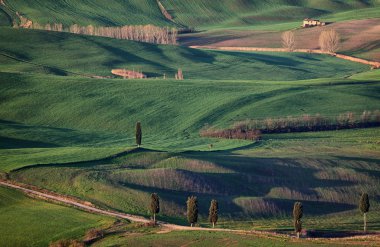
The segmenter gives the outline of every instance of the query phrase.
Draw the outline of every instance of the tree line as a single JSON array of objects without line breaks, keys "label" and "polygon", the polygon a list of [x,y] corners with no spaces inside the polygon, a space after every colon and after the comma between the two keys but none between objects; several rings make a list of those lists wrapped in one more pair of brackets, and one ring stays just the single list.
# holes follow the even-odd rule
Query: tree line
[{"label": "tree line", "polygon": [[380,110],[374,111],[364,111],[359,115],[349,112],[330,117],[324,116],[320,114],[312,115],[307,114],[300,116],[293,117],[293,116],[274,118],[256,119],[241,121],[234,124],[232,128],[224,129],[217,129],[207,126],[200,131],[200,135],[204,137],[211,137],[233,139],[257,140],[261,138],[261,134],[298,132],[320,131],[346,129],[375,127],[380,125]]},{"label": "tree line", "polygon": [[[199,208],[198,207],[198,201],[196,196],[189,196],[186,202],[187,208],[187,214],[186,212],[187,220],[192,228],[198,221]],[[302,219],[304,212],[303,204],[300,202],[295,202],[293,208],[293,219],[294,231],[296,234],[297,238],[299,238],[302,231]],[[364,232],[368,231],[367,230],[367,214],[369,211],[370,206],[369,197],[367,193],[363,193],[360,198],[359,203],[359,209],[363,216],[364,228]],[[210,203],[208,218],[208,220],[212,225],[213,229],[214,228],[218,220],[219,209],[218,200],[212,199]],[[153,219],[153,223],[156,224],[156,216],[160,211],[160,207],[159,196],[155,193],[151,193],[151,201],[149,211],[151,212]]]},{"label": "tree line", "polygon": [[157,44],[169,44],[173,45],[177,43],[178,30],[175,28],[163,27],[159,27],[151,24],[147,25],[127,25],[119,27],[105,27],[99,26],[99,27],[91,25],[85,26],[81,26],[77,24],[74,24],[70,26],[65,26],[61,23],[57,23],[41,25],[39,23],[33,22],[28,28],[51,31],[63,32],[67,32],[77,34],[106,37],[118,39],[122,39]]}]

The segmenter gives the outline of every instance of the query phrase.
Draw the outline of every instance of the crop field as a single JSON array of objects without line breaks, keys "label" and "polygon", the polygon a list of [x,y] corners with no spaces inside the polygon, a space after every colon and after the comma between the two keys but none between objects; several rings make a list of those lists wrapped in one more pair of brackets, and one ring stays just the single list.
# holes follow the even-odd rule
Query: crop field
[{"label": "crop field", "polygon": [[[369,234],[380,233],[380,128],[377,123],[370,125],[351,124],[348,129],[303,132],[271,133],[263,132],[256,141],[202,137],[202,131],[234,128],[238,122],[293,117],[301,119],[318,114],[335,120],[342,113],[364,122],[364,110],[375,114],[380,108],[380,69],[323,54],[288,52],[236,52],[208,49],[192,49],[189,45],[281,47],[281,32],[295,29],[297,48],[319,49],[318,39],[321,28],[300,29],[301,22],[304,17],[318,18],[331,23],[326,27],[336,29],[342,37],[339,53],[375,60],[379,59],[379,0],[359,1],[272,0],[268,1],[249,0],[189,1],[181,0],[81,1],[77,0],[53,1],[0,0],[0,179],[33,186],[80,199],[97,207],[148,218],[151,193],[157,193],[160,198],[158,220],[183,226],[189,225],[186,215],[186,199],[193,195],[198,198],[199,216],[196,226],[207,228],[202,231],[183,231],[163,225],[154,227],[146,223],[130,223],[29,197],[16,190],[0,187],[0,246],[46,246],[53,241],[68,239],[83,241],[89,229],[102,229],[106,234],[88,246],[300,246],[377,245],[378,237],[339,240],[327,239],[328,234],[335,236],[351,236],[360,233],[363,228],[363,216],[357,208],[362,192],[368,193],[371,206],[367,216]],[[18,14],[41,25],[54,23],[117,27],[124,25],[154,25],[162,27],[195,28],[194,33],[181,33],[178,45],[162,45],[69,33],[11,27]],[[293,205],[296,200],[303,203],[302,227],[307,234],[321,234],[321,239],[294,239]],[[208,216],[211,199],[219,202],[219,218],[216,227],[235,232],[211,232]],[[115,69],[123,69],[145,74],[148,79],[126,79],[111,73]],[[142,146],[136,147],[136,122],[142,124]],[[174,79],[179,70],[183,72],[184,80]],[[173,20],[167,19],[162,12],[167,11]]]},{"label": "crop field", "polygon": [[0,244],[3,246],[47,246],[51,241],[55,241],[64,238],[77,238],[82,236],[87,229],[98,227],[105,227],[113,222],[112,219],[83,212],[78,210],[41,201],[27,197],[20,192],[0,187],[0,233]]},{"label": "crop field", "polygon": [[173,14],[174,20],[185,25],[198,28],[201,30],[207,29],[228,28],[249,28],[266,30],[274,24],[276,29],[290,29],[299,26],[299,22],[305,17],[324,18],[335,20],[362,19],[379,16],[375,7],[379,6],[379,1],[365,1],[367,2],[353,0],[347,1],[312,1],[314,0],[298,1],[270,0],[271,1],[246,0],[241,1],[237,0],[230,1],[226,0],[216,2],[204,0],[193,1],[190,3],[185,0],[163,0],[162,2],[166,9]]},{"label": "crop field", "polygon": [[[283,81],[329,77],[342,77],[367,70],[367,66],[338,59],[325,55],[305,54],[267,53],[252,53],[209,51],[199,50],[176,46],[155,45],[138,42],[110,39],[53,32],[47,33],[43,31],[25,30],[18,30],[7,28],[2,28],[0,34],[0,62],[0,70],[4,72],[16,72],[45,73],[59,75],[73,75],[73,73],[85,75],[112,76],[111,70],[117,68],[124,68],[138,70],[152,78],[158,77],[162,79],[165,73],[167,78],[173,78],[178,69],[182,68],[185,79],[252,80],[276,80]],[[325,66],[321,67],[322,62]]]},{"label": "crop field", "polygon": [[162,15],[156,2],[148,0],[134,0],[130,1],[116,0],[112,0],[112,3],[101,1],[103,0],[71,0],[65,1],[43,0],[30,1],[24,0],[20,1],[16,0],[5,0],[6,6],[13,10],[17,11],[31,20],[40,24],[55,23],[61,23],[67,26],[75,24],[87,26],[87,25],[104,26],[140,25],[154,24],[160,26],[173,26],[173,24]]},{"label": "crop field", "polygon": [[[198,133],[206,124],[225,128],[237,120],[268,117],[309,114],[335,115],[349,111],[360,114],[365,110],[377,110],[378,100],[379,82],[375,80],[331,79],[323,79],[308,81],[282,82],[254,82],[240,81],[226,82],[189,80],[185,81],[161,80],[107,80],[54,76],[1,73],[2,96],[0,117],[3,144],[0,154],[3,160],[1,168],[5,172],[28,164],[60,162],[59,157],[66,161],[93,159],[119,152],[129,148],[134,142],[133,129],[136,121],[142,121],[144,129],[144,147],[161,150],[208,150],[208,145],[213,143],[215,151],[249,144],[241,141],[200,138]],[[303,98],[300,104],[293,103]],[[145,111],[138,110],[144,105]],[[344,104],[350,100],[352,105]]]}]

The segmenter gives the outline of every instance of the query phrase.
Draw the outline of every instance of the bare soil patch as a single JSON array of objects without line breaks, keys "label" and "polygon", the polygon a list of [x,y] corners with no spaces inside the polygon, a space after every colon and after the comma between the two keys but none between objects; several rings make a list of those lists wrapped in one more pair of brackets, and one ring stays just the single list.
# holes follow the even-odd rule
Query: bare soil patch
[{"label": "bare soil patch", "polygon": [[[358,54],[358,56],[371,60],[380,61],[380,18],[372,18],[374,19],[355,20],[333,23],[323,27],[303,28],[298,28],[295,32],[295,36],[296,48],[307,49],[319,49],[318,39],[321,31],[330,28],[335,29],[341,37],[342,42],[339,51],[340,52],[351,54]],[[206,33],[193,33],[180,36],[180,44],[189,46],[202,45],[206,45],[220,47],[265,47],[278,48],[282,47],[281,38],[282,32],[276,31],[261,31],[239,30],[224,30],[220,31],[214,31]]]}]

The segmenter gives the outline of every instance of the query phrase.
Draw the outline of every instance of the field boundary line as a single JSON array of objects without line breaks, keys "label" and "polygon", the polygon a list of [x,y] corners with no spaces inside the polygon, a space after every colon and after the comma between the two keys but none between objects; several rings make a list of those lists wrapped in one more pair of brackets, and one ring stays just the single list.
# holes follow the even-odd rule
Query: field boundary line
[{"label": "field boundary line", "polygon": [[360,63],[371,66],[378,69],[380,68],[380,62],[372,61],[364,59],[337,53],[326,52],[321,50],[315,49],[296,49],[292,51],[287,50],[289,49],[281,48],[271,48],[249,47],[233,47],[223,46],[219,47],[215,46],[189,46],[189,48],[198,49],[216,50],[229,51],[248,51],[271,52],[288,52],[303,53],[322,54],[329,55],[342,59],[354,62]]}]

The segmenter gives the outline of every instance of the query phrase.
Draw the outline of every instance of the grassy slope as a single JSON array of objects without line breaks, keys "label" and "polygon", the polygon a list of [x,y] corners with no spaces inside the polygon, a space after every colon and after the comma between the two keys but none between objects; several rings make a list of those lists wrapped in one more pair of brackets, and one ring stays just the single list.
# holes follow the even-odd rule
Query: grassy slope
[{"label": "grassy slope", "polygon": [[[134,123],[139,120],[143,122],[145,148],[178,150],[191,149],[207,149],[207,143],[214,143],[214,149],[223,149],[245,144],[237,141],[222,141],[199,138],[198,132],[206,123],[224,128],[237,120],[270,116],[301,115],[305,113],[337,114],[347,111],[353,111],[359,113],[364,110],[375,110],[378,104],[379,83],[375,81],[366,81],[322,79],[313,81],[281,82],[251,82],[237,81],[229,82],[186,80],[188,81],[154,80],[135,81],[87,79],[71,77],[26,75],[1,73],[0,77],[2,102],[0,114],[1,124],[1,134],[3,142],[1,154],[5,160],[2,167],[6,170],[31,163],[47,163],[54,162],[54,158],[43,155],[42,150],[54,152],[54,149],[66,156],[71,154],[64,152],[77,150],[76,156],[83,158],[100,156],[100,150],[104,154],[119,151],[133,144]],[[81,156],[79,147],[95,147],[99,147],[99,153],[88,152]]]},{"label": "grassy slope", "polygon": [[[65,75],[67,71],[85,74],[92,74],[106,76],[111,74],[111,70],[117,68],[128,68],[142,71],[152,77],[158,76],[162,77],[164,73],[169,77],[173,78],[178,68],[182,68],[185,79],[210,79],[277,80],[282,81],[328,77],[341,77],[359,72],[369,67],[324,55],[306,54],[268,53],[245,53],[197,50],[176,46],[159,46],[143,43],[95,37],[84,36],[61,33],[3,28],[0,33],[0,52],[16,58],[16,60],[8,57],[0,56],[0,71],[19,72],[46,73]],[[51,67],[42,67],[37,65],[45,65]]]},{"label": "grassy slope", "polygon": [[[374,129],[334,131],[314,133],[270,135],[264,137],[262,142],[243,149],[217,152],[160,153],[149,151],[137,152],[114,159],[79,164],[55,165],[25,169],[10,173],[11,178],[63,193],[75,195],[103,206],[146,216],[150,193],[158,192],[161,199],[161,214],[159,218],[186,224],[182,215],[185,210],[184,205],[187,195],[196,194],[200,201],[200,223],[207,227],[207,213],[209,202],[213,197],[219,201],[221,218],[219,226],[226,227],[285,230],[291,230],[290,212],[295,199],[304,202],[305,214],[304,226],[309,229],[354,230],[360,229],[362,219],[356,208],[359,195],[365,189],[371,196],[371,210],[369,218],[369,225],[372,230],[380,229],[378,208],[379,168],[379,128]],[[271,219],[268,223],[263,217]]]},{"label": "grassy slope", "polygon": [[83,236],[87,229],[103,226],[112,223],[112,219],[87,213],[74,209],[35,200],[27,197],[17,191],[1,187],[0,188],[0,223],[0,246],[47,246],[49,242],[65,238],[77,238]]},{"label": "grassy slope", "polygon": [[[276,29],[281,28],[281,25],[288,25],[296,20],[298,27],[301,20],[306,17],[314,17],[325,16],[347,11],[354,10],[354,12],[341,13],[337,18],[349,19],[353,19],[357,18],[356,12],[360,12],[364,7],[364,11],[372,7],[379,6],[379,1],[366,1],[366,2],[354,0],[348,1],[328,1],[326,0],[317,2],[312,0],[294,1],[274,0],[268,1],[246,0],[237,0],[231,1],[225,0],[216,2],[204,0],[194,1],[190,3],[184,0],[164,0],[163,3],[166,8],[173,13],[176,21],[191,26],[203,29],[218,28],[232,28],[247,26],[255,28],[262,25],[268,27],[268,24],[280,24]],[[377,17],[379,14],[373,11],[367,13],[366,18],[371,17],[370,13]]]},{"label": "grassy slope", "polygon": [[6,0],[6,5],[30,19],[41,24],[52,23],[63,23],[65,26],[75,24],[83,25],[110,26],[135,25],[141,25],[152,24],[160,26],[172,26],[173,24],[164,17],[155,1],[147,0],[132,0],[128,1],[118,0],[107,1],[97,0],[66,0],[68,1],[42,0],[29,1],[27,0]]}]

